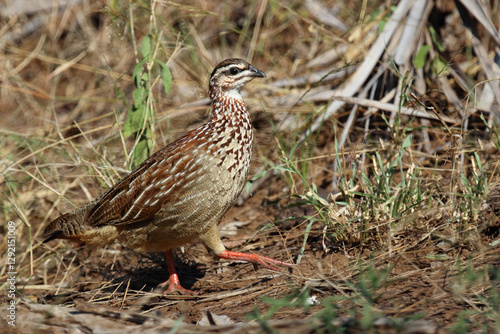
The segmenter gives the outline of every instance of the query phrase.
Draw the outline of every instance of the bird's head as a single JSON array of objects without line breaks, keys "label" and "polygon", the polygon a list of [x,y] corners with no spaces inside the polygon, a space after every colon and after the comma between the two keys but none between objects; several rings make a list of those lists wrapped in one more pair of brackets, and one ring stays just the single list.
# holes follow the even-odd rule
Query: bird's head
[{"label": "bird's head", "polygon": [[232,95],[238,98],[241,98],[240,91],[243,86],[254,78],[265,77],[266,75],[243,59],[231,58],[223,61],[215,67],[211,75],[209,85],[209,95],[212,100],[219,95]]}]

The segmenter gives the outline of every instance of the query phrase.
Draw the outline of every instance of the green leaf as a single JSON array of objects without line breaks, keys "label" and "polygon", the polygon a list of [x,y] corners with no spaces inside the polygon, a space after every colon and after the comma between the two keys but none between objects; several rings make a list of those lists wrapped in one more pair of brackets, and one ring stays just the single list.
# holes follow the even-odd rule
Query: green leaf
[{"label": "green leaf", "polygon": [[478,168],[481,172],[483,169],[483,168],[481,160],[478,154],[476,153],[478,152],[474,152],[474,156],[477,166],[478,164]]},{"label": "green leaf", "polygon": [[146,105],[143,104],[138,107],[134,107],[130,109],[127,115],[124,125],[123,134],[125,139],[131,135],[139,131],[143,126],[146,114]]},{"label": "green leaf", "polygon": [[150,139],[141,139],[138,143],[135,148],[132,156],[132,160],[134,168],[141,164],[142,162],[148,158],[151,153],[153,144],[153,141]]},{"label": "green leaf", "polygon": [[431,68],[434,74],[438,75],[441,74],[448,74],[448,64],[443,61],[443,60],[439,58],[435,58],[431,63]]},{"label": "green leaf", "polygon": [[401,163],[404,153],[407,148],[411,147],[412,135],[410,134],[405,138],[403,142],[402,147],[398,153],[397,157],[396,158],[392,164],[389,166],[394,167],[395,167]]},{"label": "green leaf", "polygon": [[171,90],[172,81],[172,77],[171,72],[168,66],[163,62],[159,60],[155,59],[155,62],[159,64],[161,69],[161,72],[162,80],[166,94],[169,94]]},{"label": "green leaf", "polygon": [[264,169],[259,173],[251,178],[251,179],[247,181],[246,186],[246,190],[251,196],[252,194],[250,192],[253,182],[262,177],[266,174],[267,170]]},{"label": "green leaf", "polygon": [[418,51],[415,57],[413,62],[416,68],[419,69],[425,66],[425,62],[427,57],[427,55],[431,47],[430,45],[423,45]]},{"label": "green leaf", "polygon": [[143,66],[147,59],[145,58],[140,61],[134,67],[133,73],[132,75],[134,84],[136,87],[140,87],[141,85],[141,80],[143,72]]},{"label": "green leaf", "polygon": [[146,89],[142,87],[139,87],[134,90],[132,95],[133,97],[134,102],[134,106],[137,108],[142,105],[146,101],[148,94]]},{"label": "green leaf", "polygon": [[145,35],[142,41],[140,49],[142,56],[145,58],[149,57],[149,56],[151,52],[151,37],[153,37],[149,34],[147,35]]},{"label": "green leaf", "polygon": [[379,152],[376,151],[375,154],[376,160],[379,166],[380,170],[383,175],[385,175],[386,171],[384,165],[384,164],[380,155]]},{"label": "green leaf", "polygon": [[466,176],[462,173],[460,174],[463,184],[464,182],[465,187],[469,190],[470,193],[471,191],[471,185],[469,181]]},{"label": "green leaf", "polygon": [[298,148],[301,143],[300,141],[297,141],[294,145],[290,151],[289,158],[290,159],[292,158],[295,153],[296,149]]},{"label": "green leaf", "polygon": [[438,48],[439,51],[442,52],[446,49],[444,47],[437,39],[437,35],[435,29],[431,26],[430,25],[429,29],[433,42],[435,43]]},{"label": "green leaf", "polygon": [[427,259],[436,260],[445,260],[449,259],[449,256],[446,254],[430,254],[425,256]]},{"label": "green leaf", "polygon": [[245,188],[247,193],[250,195],[253,195],[250,193],[251,187],[253,183],[251,180],[248,180],[246,183],[246,184]]},{"label": "green leaf", "polygon": [[296,171],[289,167],[281,166],[276,166],[272,168],[272,169],[276,170],[280,170],[287,171],[292,173],[296,173]]},{"label": "green leaf", "polygon": [[300,264],[301,259],[305,251],[306,245],[307,247],[307,242],[309,235],[311,229],[313,224],[316,220],[315,218],[311,218],[311,219],[306,228],[304,237],[303,244],[300,251],[299,252],[298,257],[296,263],[299,264]]},{"label": "green leaf", "polygon": [[407,148],[411,147],[412,137],[411,133],[410,135],[407,136],[403,142],[402,147],[403,150]]}]

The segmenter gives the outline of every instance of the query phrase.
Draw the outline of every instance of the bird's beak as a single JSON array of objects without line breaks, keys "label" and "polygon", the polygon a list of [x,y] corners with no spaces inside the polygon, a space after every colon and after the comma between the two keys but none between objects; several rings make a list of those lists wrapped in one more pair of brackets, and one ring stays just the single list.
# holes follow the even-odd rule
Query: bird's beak
[{"label": "bird's beak", "polygon": [[254,77],[266,77],[265,73],[259,70],[253,66],[251,65],[249,65],[249,71],[252,73],[247,76]]}]

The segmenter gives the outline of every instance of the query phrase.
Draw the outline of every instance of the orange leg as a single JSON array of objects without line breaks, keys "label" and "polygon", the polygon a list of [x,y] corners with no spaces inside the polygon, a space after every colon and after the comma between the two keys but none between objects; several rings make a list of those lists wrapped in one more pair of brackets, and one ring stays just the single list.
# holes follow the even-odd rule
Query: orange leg
[{"label": "orange leg", "polygon": [[167,250],[165,254],[168,266],[170,276],[168,280],[160,284],[159,283],[159,287],[163,287],[168,286],[168,290],[165,290],[163,294],[168,294],[172,292],[176,291],[183,295],[187,294],[190,295],[196,295],[197,292],[183,288],[180,283],[175,267],[174,259],[172,250]]},{"label": "orange leg", "polygon": [[217,255],[221,258],[246,261],[257,264],[259,264],[269,269],[277,271],[277,268],[272,265],[282,266],[293,267],[296,265],[290,263],[266,257],[261,255],[244,253],[235,252],[224,250],[221,254]]}]

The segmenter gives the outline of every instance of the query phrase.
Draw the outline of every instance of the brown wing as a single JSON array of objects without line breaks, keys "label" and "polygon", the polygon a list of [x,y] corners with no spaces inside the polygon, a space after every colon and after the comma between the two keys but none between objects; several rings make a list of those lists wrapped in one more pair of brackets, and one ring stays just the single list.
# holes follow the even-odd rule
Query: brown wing
[{"label": "brown wing", "polygon": [[197,144],[192,140],[195,132],[190,132],[177,141],[172,143],[151,156],[139,166],[129,175],[101,196],[89,214],[88,223],[93,226],[108,224],[127,224],[147,220],[160,211],[163,206],[176,201],[185,182],[189,181],[186,177],[186,171],[193,170],[197,159],[193,156],[191,147]]}]

